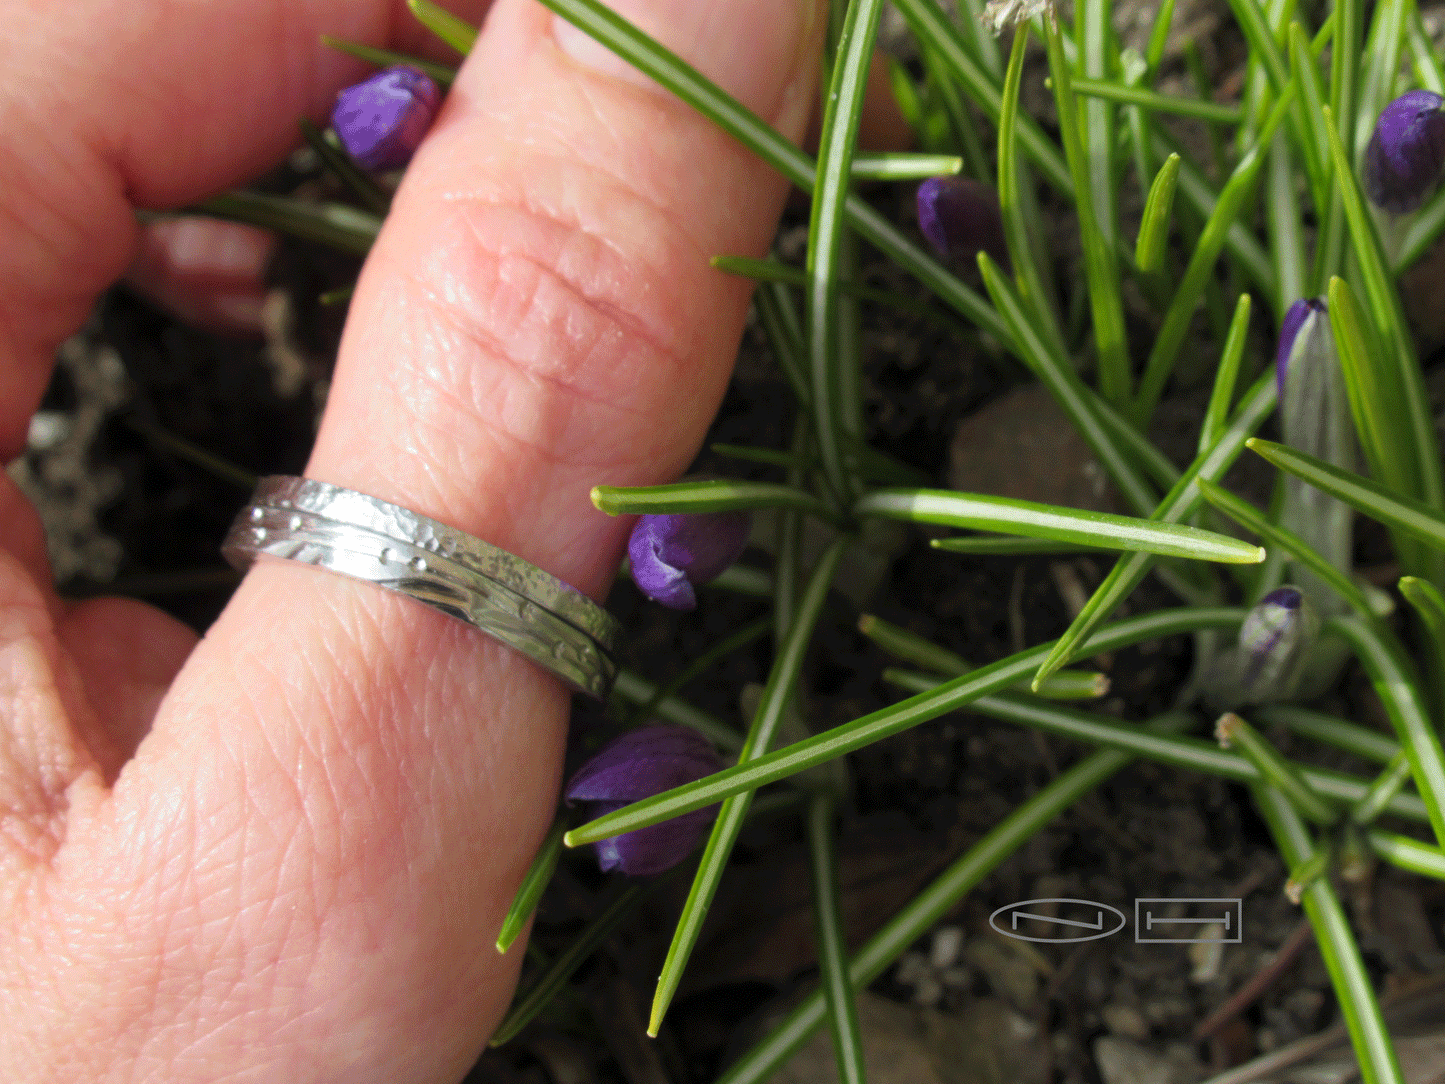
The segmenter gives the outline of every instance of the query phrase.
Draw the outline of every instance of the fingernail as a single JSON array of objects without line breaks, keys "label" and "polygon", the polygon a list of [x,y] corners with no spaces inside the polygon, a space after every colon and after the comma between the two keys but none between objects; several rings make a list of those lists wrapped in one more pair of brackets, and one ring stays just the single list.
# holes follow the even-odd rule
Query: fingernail
[{"label": "fingernail", "polygon": [[[611,8],[765,119],[772,120],[785,103],[780,101],[811,55],[810,45],[818,19],[816,0],[733,0],[727,4],[708,0],[610,0]],[[594,71],[650,87],[657,85],[625,60],[558,15],[553,18],[553,34],[560,48],[574,60]]]}]

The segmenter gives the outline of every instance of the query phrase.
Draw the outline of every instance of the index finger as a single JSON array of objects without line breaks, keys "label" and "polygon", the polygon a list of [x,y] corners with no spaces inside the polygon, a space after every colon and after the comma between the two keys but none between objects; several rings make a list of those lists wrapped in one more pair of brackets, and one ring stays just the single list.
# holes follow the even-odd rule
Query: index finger
[{"label": "index finger", "polygon": [[[319,44],[321,34],[445,58],[445,51],[412,18],[403,0],[318,0],[305,4],[225,0],[159,5],[107,0],[80,0],[58,18],[53,7],[7,0],[0,8],[7,31],[0,39],[0,131],[6,135],[0,147],[0,462],[22,450],[26,426],[46,383],[55,346],[81,323],[96,295],[122,274],[136,245],[135,208],[172,208],[252,177],[278,161],[297,141],[297,116],[324,119],[339,87],[362,76],[366,66]],[[472,22],[482,18],[491,0],[457,0],[449,5]]]}]

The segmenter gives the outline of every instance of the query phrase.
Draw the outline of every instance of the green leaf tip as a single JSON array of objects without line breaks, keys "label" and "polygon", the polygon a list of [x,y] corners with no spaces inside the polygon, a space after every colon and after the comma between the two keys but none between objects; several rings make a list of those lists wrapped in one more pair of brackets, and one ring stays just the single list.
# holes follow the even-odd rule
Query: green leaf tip
[{"label": "green leaf tip", "polygon": [[414,17],[436,36],[464,57],[469,53],[478,35],[477,29],[447,10],[428,0],[407,0],[407,5]]}]

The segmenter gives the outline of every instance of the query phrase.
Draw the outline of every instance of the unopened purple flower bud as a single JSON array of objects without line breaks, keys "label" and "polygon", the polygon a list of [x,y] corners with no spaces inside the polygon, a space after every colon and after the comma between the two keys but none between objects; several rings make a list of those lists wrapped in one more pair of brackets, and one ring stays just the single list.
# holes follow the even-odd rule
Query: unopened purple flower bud
[{"label": "unopened purple flower bud", "polygon": [[396,66],[339,92],[332,118],[333,129],[348,154],[363,168],[375,171],[399,168],[406,165],[431,126],[440,104],[441,94],[437,84],[423,72],[408,66]]},{"label": "unopened purple flower bud", "polygon": [[1245,657],[1243,684],[1251,700],[1258,702],[1285,698],[1291,693],[1300,675],[1305,657],[1318,632],[1318,620],[1307,598],[1298,587],[1283,586],[1269,593],[1249,611],[1241,628],[1238,644]]},{"label": "unopened purple flower bud", "polygon": [[632,576],[640,590],[650,598],[673,609],[690,610],[696,607],[695,587],[711,581],[736,562],[746,545],[751,528],[751,513],[745,510],[717,513],[643,515],[635,525],[628,547]]},{"label": "unopened purple flower bud", "polygon": [[1381,112],[1365,152],[1363,167],[1363,186],[1370,199],[1382,209],[1398,214],[1410,212],[1420,207],[1436,189],[1445,168],[1445,98],[1429,90],[1413,90],[1395,99]]},{"label": "unopened purple flower bud", "polygon": [[[723,763],[712,745],[697,732],[682,726],[653,726],[626,732],[603,748],[575,773],[563,791],[568,804],[583,803],[590,818],[595,818],[634,802],[694,781],[719,770]],[[687,857],[716,813],[716,805],[594,844],[602,871],[618,870],[630,876],[646,876],[664,872]]]},{"label": "unopened purple flower bud", "polygon": [[1010,265],[997,193],[990,185],[966,178],[949,176],[928,178],[920,185],[917,195],[917,211],[921,231],[941,256],[954,261],[971,261],[983,250],[1002,268],[1008,269]]},{"label": "unopened purple flower bud", "polygon": [[[1282,404],[1285,398],[1286,376],[1294,349],[1297,344],[1303,349],[1311,345],[1311,338],[1309,334],[1301,338],[1300,333],[1311,316],[1317,314],[1324,316],[1327,312],[1327,306],[1323,300],[1316,298],[1296,300],[1288,309],[1281,326],[1275,362],[1279,399]],[[1327,321],[1319,321],[1326,336],[1330,334]]]}]

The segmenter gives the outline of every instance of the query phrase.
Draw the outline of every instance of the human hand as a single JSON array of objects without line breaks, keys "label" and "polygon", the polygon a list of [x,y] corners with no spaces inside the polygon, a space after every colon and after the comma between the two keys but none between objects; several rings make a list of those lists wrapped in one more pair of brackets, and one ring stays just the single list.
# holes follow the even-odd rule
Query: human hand
[{"label": "human hand", "polygon": [[[556,796],[568,701],[559,683],[477,631],[402,597],[284,561],[259,564],[202,642],[166,616],[129,600],[63,603],[52,590],[38,518],[7,477],[0,481],[0,1077],[16,1080],[451,1080],[464,1074],[508,1003],[520,955],[491,947],[512,892],[548,826]],[[714,252],[763,253],[784,195],[783,180],[692,112],[528,0],[497,0],[430,136],[413,161],[354,295],[328,407],[307,474],[398,503],[497,544],[600,599],[616,567],[627,527],[590,507],[591,485],[667,482],[688,464],[725,388],[749,292],[706,264]],[[174,207],[257,174],[293,144],[296,114],[324,118],[336,90],[364,70],[317,44],[321,32],[420,53],[426,47],[400,2],[122,4],[85,0],[64,10],[6,0],[0,128],[0,458],[19,453],[57,343],[80,323],[97,293],[122,273],[138,241],[133,209]],[[616,7],[794,138],[809,115],[821,22],[812,0],[627,0]]]}]

